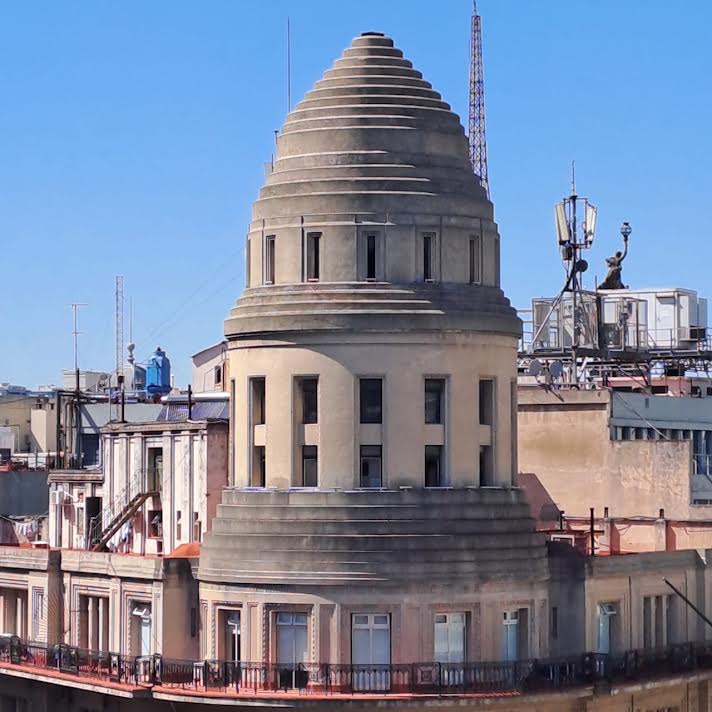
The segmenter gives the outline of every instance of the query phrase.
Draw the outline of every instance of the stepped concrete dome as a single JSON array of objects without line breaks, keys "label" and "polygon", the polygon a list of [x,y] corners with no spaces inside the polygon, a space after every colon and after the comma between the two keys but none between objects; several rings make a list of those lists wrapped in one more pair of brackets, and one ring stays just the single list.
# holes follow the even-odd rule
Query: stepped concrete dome
[{"label": "stepped concrete dome", "polygon": [[[224,328],[228,339],[259,333],[314,329],[476,329],[518,335],[520,322],[499,288],[499,242],[492,206],[470,165],[467,138],[457,115],[386,35],[369,31],[357,37],[289,115],[277,139],[277,153],[255,204],[248,237],[247,289],[230,314]],[[319,240],[316,272],[310,241],[310,236]]]},{"label": "stepped concrete dome", "polygon": [[233,418],[230,481],[202,547],[199,576],[210,640],[206,656],[220,658],[224,609],[239,610],[245,628],[245,655],[267,660],[292,611],[309,627],[311,647],[304,660],[375,662],[349,642],[371,626],[383,644],[378,660],[433,660],[432,637],[434,611],[455,626],[468,626],[471,653],[498,659],[503,615],[508,624],[520,620],[531,655],[539,654],[539,625],[545,630],[547,552],[516,482],[516,358],[520,323],[499,285],[499,238],[491,204],[471,168],[465,131],[450,107],[384,34],[371,32],[360,35],[289,114],[277,139],[276,154],[254,207],[246,245],[246,287],[225,321]]}]

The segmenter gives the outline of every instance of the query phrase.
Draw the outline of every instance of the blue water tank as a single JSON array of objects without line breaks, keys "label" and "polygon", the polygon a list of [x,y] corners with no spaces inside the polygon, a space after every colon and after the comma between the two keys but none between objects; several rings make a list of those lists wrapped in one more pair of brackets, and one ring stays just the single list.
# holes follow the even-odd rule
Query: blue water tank
[{"label": "blue water tank", "polygon": [[146,368],[146,391],[150,394],[167,394],[171,391],[170,374],[170,362],[164,351],[158,346],[155,351],[149,359]]}]

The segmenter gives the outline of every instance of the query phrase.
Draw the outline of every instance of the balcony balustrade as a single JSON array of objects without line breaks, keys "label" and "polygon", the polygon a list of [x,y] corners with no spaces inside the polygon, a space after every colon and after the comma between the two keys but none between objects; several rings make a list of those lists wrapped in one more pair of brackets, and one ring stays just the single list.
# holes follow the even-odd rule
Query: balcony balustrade
[{"label": "balcony balustrade", "polygon": [[582,686],[623,684],[712,670],[712,641],[677,644],[662,648],[633,650],[616,655],[588,653],[567,657],[504,662],[441,663],[435,662],[380,665],[361,665],[318,663],[306,663],[293,666],[259,663],[212,660],[197,661],[173,660],[156,655],[135,657],[85,650],[63,644],[47,645],[24,641],[16,637],[1,637],[0,642],[0,663],[58,672],[82,678],[146,687],[167,688],[189,692],[211,691],[227,695],[285,693],[290,691],[325,695],[394,694],[425,695],[488,695],[554,692]]}]

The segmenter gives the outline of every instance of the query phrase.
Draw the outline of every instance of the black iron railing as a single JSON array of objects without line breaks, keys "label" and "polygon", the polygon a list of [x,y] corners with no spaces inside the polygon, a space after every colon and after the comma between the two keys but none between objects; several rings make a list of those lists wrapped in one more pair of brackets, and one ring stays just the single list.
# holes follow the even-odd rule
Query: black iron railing
[{"label": "black iron railing", "polygon": [[590,653],[567,657],[505,662],[441,663],[436,662],[378,665],[311,663],[288,665],[211,660],[197,661],[173,660],[156,655],[131,657],[108,652],[89,651],[63,644],[51,645],[24,641],[14,637],[0,637],[0,662],[62,672],[66,674],[114,682],[197,691],[209,690],[231,694],[289,691],[353,695],[362,693],[381,694],[472,694],[525,693],[555,691],[580,686],[633,682],[712,669],[712,643],[700,642],[672,645],[664,648],[633,650],[617,655]]}]

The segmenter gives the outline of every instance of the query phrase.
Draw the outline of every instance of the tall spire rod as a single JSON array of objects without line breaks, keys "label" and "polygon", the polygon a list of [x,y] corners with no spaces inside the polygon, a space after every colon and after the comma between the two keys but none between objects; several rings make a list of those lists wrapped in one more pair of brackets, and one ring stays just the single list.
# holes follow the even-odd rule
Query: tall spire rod
[{"label": "tall spire rod", "polygon": [[489,198],[489,187],[485,122],[484,84],[482,50],[481,19],[477,12],[476,0],[473,0],[473,12],[471,20],[470,65],[469,88],[469,138],[470,160],[474,173],[480,178],[480,183]]},{"label": "tall spire rod", "polygon": [[287,20],[287,88],[288,110],[288,114],[291,110],[291,30],[290,19],[288,15]]}]

